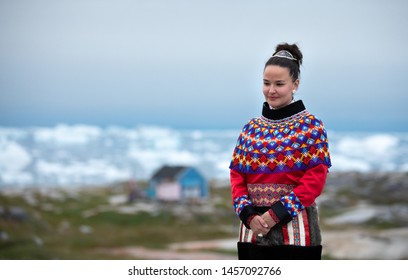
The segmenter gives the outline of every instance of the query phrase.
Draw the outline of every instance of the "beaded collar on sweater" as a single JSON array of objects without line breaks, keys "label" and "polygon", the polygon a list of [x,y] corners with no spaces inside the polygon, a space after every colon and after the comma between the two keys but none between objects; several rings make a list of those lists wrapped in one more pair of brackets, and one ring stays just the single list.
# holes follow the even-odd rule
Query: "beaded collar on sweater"
[{"label": "beaded collar on sweater", "polygon": [[282,108],[278,109],[272,109],[270,108],[268,103],[264,101],[262,112],[262,116],[267,119],[272,120],[280,120],[291,117],[292,116],[302,112],[306,110],[305,106],[301,100],[298,100]]}]

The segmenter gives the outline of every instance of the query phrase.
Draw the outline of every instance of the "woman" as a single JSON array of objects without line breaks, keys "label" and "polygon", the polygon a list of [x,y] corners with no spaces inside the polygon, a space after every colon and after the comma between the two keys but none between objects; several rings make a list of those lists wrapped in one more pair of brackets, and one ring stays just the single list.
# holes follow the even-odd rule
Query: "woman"
[{"label": "woman", "polygon": [[312,114],[307,111],[302,101],[294,101],[294,95],[299,86],[300,67],[303,56],[297,45],[285,44],[278,45],[272,57],[266,62],[263,75],[263,91],[266,101],[263,105],[261,117],[253,118],[243,127],[235,148],[230,166],[230,177],[234,209],[241,221],[238,249],[238,259],[321,259],[321,237],[315,200],[322,192],[331,163],[328,148],[327,134],[322,122]]}]

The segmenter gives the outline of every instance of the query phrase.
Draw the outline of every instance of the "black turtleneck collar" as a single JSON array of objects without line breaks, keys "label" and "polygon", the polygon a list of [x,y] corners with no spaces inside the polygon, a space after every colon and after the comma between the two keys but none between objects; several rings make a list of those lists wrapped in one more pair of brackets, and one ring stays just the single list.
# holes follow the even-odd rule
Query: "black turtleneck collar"
[{"label": "black turtleneck collar", "polygon": [[282,108],[278,109],[271,109],[268,103],[264,102],[263,106],[262,115],[264,117],[271,120],[278,120],[286,118],[292,116],[305,110],[306,109],[302,101],[298,99],[298,101],[292,103]]}]

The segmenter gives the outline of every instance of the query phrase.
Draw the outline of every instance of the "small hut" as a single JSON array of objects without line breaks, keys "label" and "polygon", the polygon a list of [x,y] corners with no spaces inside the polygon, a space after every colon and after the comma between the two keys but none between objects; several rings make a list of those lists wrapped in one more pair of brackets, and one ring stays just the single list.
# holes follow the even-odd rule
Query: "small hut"
[{"label": "small hut", "polygon": [[152,199],[167,201],[177,201],[200,200],[205,199],[209,196],[207,180],[194,167],[182,166],[164,166],[155,172],[149,182],[149,185],[147,191],[147,196]]}]

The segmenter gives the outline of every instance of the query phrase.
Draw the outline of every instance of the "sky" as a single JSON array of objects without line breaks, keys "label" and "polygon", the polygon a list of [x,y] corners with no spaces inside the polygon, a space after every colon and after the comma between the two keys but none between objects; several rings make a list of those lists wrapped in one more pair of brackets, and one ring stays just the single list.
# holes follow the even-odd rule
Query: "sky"
[{"label": "sky", "polygon": [[262,88],[262,73],[264,64],[274,51],[275,46],[282,42],[297,43],[304,55],[300,86],[296,98],[303,100],[308,110],[323,120],[327,129],[342,131],[388,131],[408,132],[408,92],[405,83],[408,79],[408,29],[408,2],[401,0],[290,1],[258,0],[251,1],[235,0],[216,1],[160,0],[139,1],[123,0],[36,0],[0,0],[0,126],[53,126],[59,124],[79,124],[134,127],[141,124],[163,126],[181,129],[240,129],[249,119],[260,115],[263,101]]}]

